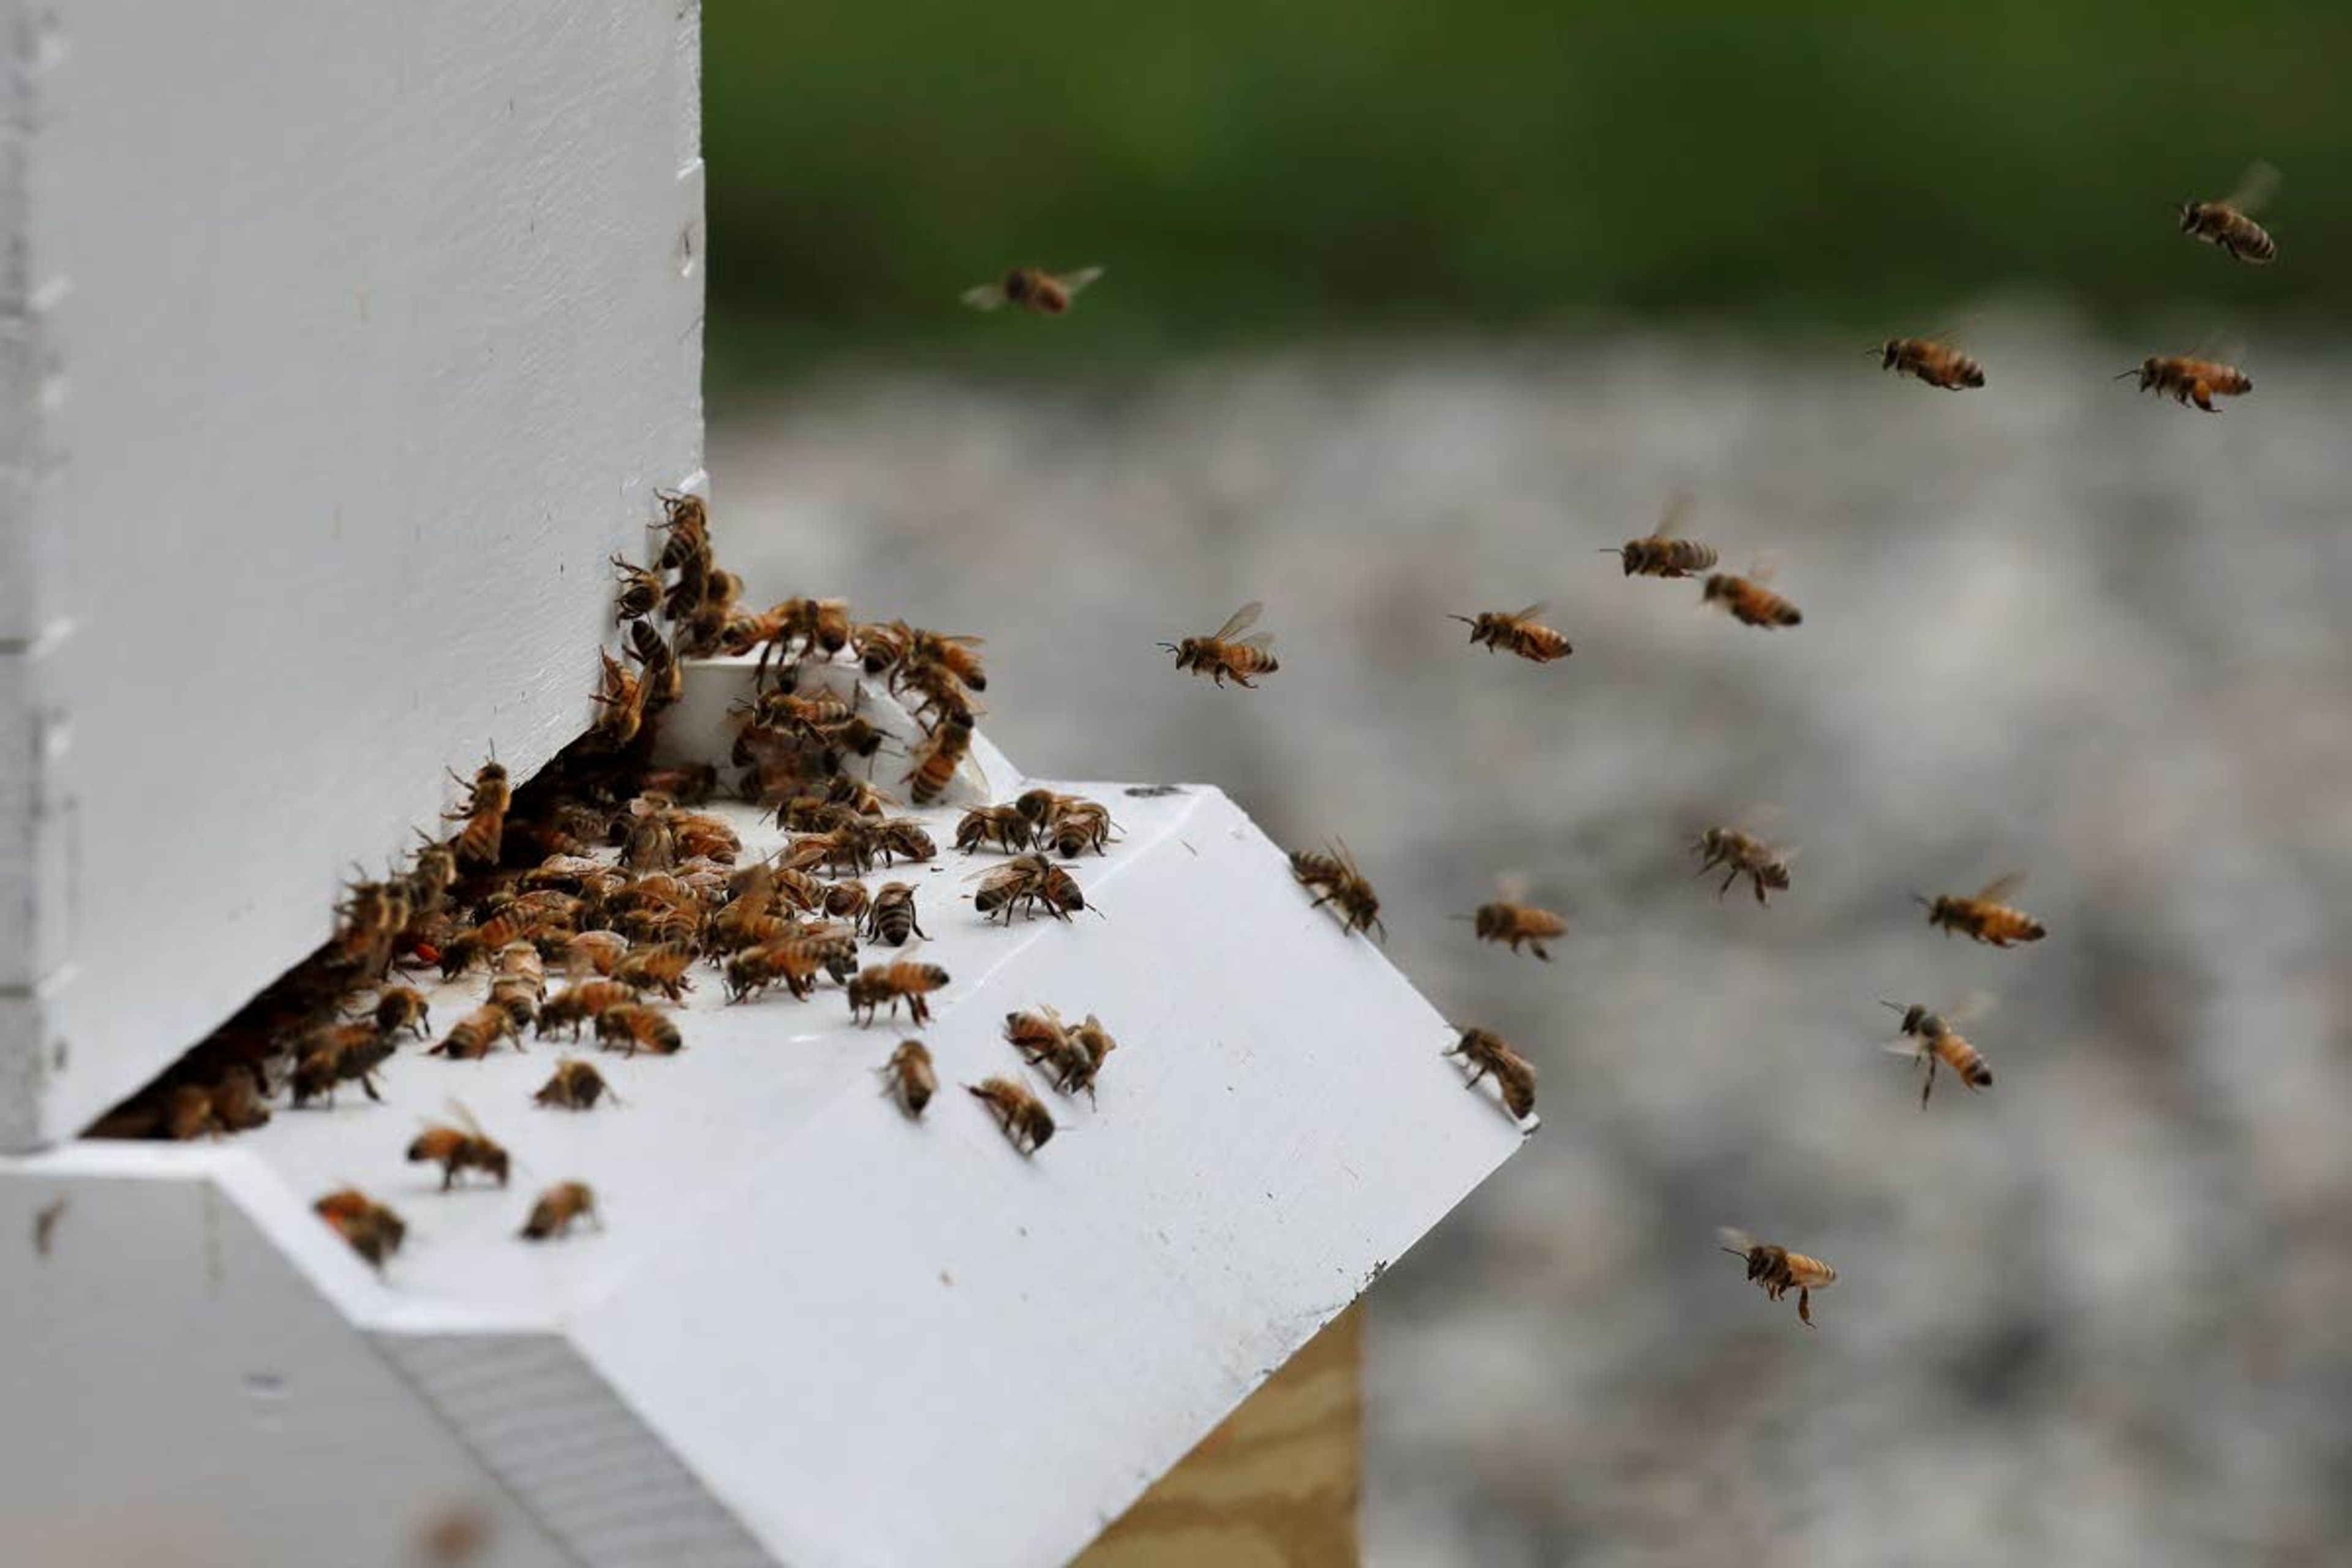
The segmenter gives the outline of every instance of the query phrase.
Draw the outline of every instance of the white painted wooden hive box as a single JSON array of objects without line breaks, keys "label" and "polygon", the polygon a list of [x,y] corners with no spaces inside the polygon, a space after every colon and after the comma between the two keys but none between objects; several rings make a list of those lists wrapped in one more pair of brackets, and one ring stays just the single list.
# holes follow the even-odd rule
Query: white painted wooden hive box
[{"label": "white painted wooden hive box", "polygon": [[[1307,905],[1276,850],[1214,788],[1059,784],[1111,805],[1123,837],[1073,867],[1099,916],[992,927],[971,909],[956,856],[906,869],[948,984],[927,1030],[943,1093],[919,1124],[877,1092],[897,1026],[853,1027],[838,990],[728,1006],[709,971],[681,1012],[683,1055],[604,1062],[623,1103],[572,1115],[531,1106],[558,1047],[442,1063],[406,1048],[382,1071],[383,1104],[352,1091],[218,1143],[98,1142],[75,1136],[320,942],[352,862],[381,863],[453,804],[444,768],[496,753],[523,779],[590,724],[590,649],[611,637],[612,553],[645,554],[656,487],[700,488],[701,197],[694,10],[673,0],[380,5],[289,0],[127,6],[0,5],[0,199],[9,235],[0,306],[0,1501],[11,1563],[408,1563],[432,1521],[478,1520],[496,1563],[1034,1563],[1072,1555],[1516,1147],[1518,1131],[1439,1057],[1448,1029],[1372,947]],[[1060,1132],[1025,1160],[956,1084],[1019,1069],[1001,1021],[1040,1002],[1101,1016],[1121,1041],[1095,1100],[1048,1095]],[[404,1146],[455,1095],[513,1152],[515,1183],[446,1193]],[[315,1196],[351,1182],[402,1209],[409,1242],[378,1277],[310,1212]],[[723,762],[727,703],[749,690],[744,667],[696,665],[667,743]],[[514,1236],[533,1191],[571,1176],[596,1184],[604,1227],[540,1247]],[[1030,783],[982,741],[974,753],[995,800]],[[781,841],[771,821],[730,806],[753,853]]]}]

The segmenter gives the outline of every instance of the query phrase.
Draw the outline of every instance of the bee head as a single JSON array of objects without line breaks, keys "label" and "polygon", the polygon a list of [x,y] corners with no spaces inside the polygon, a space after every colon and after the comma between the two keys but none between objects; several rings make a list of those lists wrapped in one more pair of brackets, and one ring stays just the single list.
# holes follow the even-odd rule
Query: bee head
[{"label": "bee head", "polygon": [[1027,268],[1015,268],[1008,273],[1003,284],[1003,289],[1008,300],[1016,303],[1025,302],[1034,291],[1031,276]]},{"label": "bee head", "polygon": [[1725,574],[1717,573],[1707,575],[1703,587],[1703,602],[1710,602],[1729,596],[1733,591],[1731,578]]},{"label": "bee head", "polygon": [[1897,361],[1900,344],[1900,339],[1889,339],[1881,345],[1882,369],[1893,368]]},{"label": "bee head", "polygon": [[2187,202],[2180,205],[2179,225],[2181,232],[2191,232],[2196,228],[2204,213],[2205,204],[2199,202]]}]

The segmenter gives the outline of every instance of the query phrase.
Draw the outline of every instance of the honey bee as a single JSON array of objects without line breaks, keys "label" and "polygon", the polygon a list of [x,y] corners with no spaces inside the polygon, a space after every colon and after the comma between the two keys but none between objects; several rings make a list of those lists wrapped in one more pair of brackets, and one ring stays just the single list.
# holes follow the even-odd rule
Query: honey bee
[{"label": "honey bee", "polygon": [[436,913],[446,905],[447,893],[457,879],[458,870],[455,849],[449,843],[426,837],[420,832],[422,842],[415,854],[411,870],[406,880],[406,890],[413,916]]},{"label": "honey bee", "polygon": [[914,804],[928,805],[940,800],[960,772],[967,769],[975,724],[970,713],[950,713],[916,750],[912,758],[914,765],[906,777]]},{"label": "honey bee", "polygon": [[1244,689],[1255,689],[1249,676],[1269,674],[1279,670],[1279,663],[1272,653],[1273,635],[1263,632],[1237,641],[1234,639],[1256,622],[1263,611],[1262,602],[1251,601],[1239,607],[1216,633],[1207,637],[1189,637],[1177,643],[1161,643],[1157,646],[1176,654],[1176,668],[1211,678],[1219,688],[1230,678]]},{"label": "honey bee", "polygon": [[563,958],[567,973],[578,974],[585,971],[608,977],[628,951],[628,940],[618,932],[608,931],[592,931],[572,935],[566,940]]},{"label": "honey bee", "polygon": [[410,1144],[405,1157],[409,1163],[439,1163],[444,1172],[442,1190],[450,1190],[461,1171],[478,1170],[495,1180],[502,1189],[509,1184],[509,1158],[507,1151],[485,1135],[462,1107],[452,1105],[451,1110],[463,1127],[431,1124]]},{"label": "honey bee", "polygon": [[919,926],[913,885],[896,881],[883,884],[866,914],[864,932],[867,939],[895,947],[903,947],[910,937],[929,938]]},{"label": "honey bee", "polygon": [[596,1017],[596,1032],[600,1046],[622,1047],[625,1056],[633,1057],[640,1050],[661,1056],[674,1055],[683,1048],[682,1036],[673,1021],[656,1008],[641,1004],[628,1004],[606,1008]]},{"label": "honey bee", "polygon": [[516,941],[504,945],[499,951],[496,973],[499,980],[510,980],[528,985],[537,997],[544,995],[546,985],[544,963],[536,947],[530,941]]},{"label": "honey bee", "polygon": [[241,1063],[231,1063],[211,1088],[211,1120],[219,1132],[229,1133],[246,1131],[268,1123],[273,1114],[262,1099],[258,1068]]},{"label": "honey bee", "polygon": [[854,943],[820,934],[798,935],[789,933],[743,952],[729,960],[724,972],[730,1002],[742,1002],[781,981],[796,999],[804,999],[813,992],[817,973],[846,966],[854,958]]},{"label": "honey bee", "polygon": [[404,1239],[406,1226],[396,1213],[356,1188],[344,1188],[321,1196],[314,1205],[314,1211],[341,1235],[362,1258],[380,1270],[387,1259],[399,1249]]},{"label": "honey bee", "polygon": [[646,620],[638,620],[631,625],[629,654],[642,666],[640,712],[656,710],[674,704],[683,697],[683,667],[673,646]]},{"label": "honey bee", "polygon": [[1034,1011],[1016,1011],[1006,1014],[1004,1024],[1005,1037],[1031,1066],[1055,1058],[1068,1047],[1068,1029],[1055,1007],[1043,1004]]},{"label": "honey bee", "polygon": [[2278,250],[2273,237],[2251,216],[2267,203],[2278,184],[2278,170],[2266,163],[2258,162],[2248,169],[2227,201],[2185,202],[2179,207],[2179,229],[2218,247],[2242,262],[2262,266],[2274,260]]},{"label": "honey bee", "polygon": [[373,1073],[394,1055],[396,1047],[390,1034],[365,1021],[331,1026],[316,1032],[299,1055],[288,1080],[293,1106],[299,1109],[321,1097],[331,1105],[336,1086],[344,1081],[358,1080],[370,1100],[382,1101]]},{"label": "honey bee", "polygon": [[1107,843],[1116,826],[1107,808],[1094,801],[1074,795],[1065,795],[1041,788],[1033,788],[1015,799],[1014,809],[1028,821],[1036,842],[1050,842],[1066,858],[1074,858],[1089,847],[1098,854],[1107,853]]},{"label": "honey bee", "polygon": [[892,676],[892,689],[903,699],[910,692],[919,699],[908,710],[928,734],[936,730],[941,722],[954,716],[972,721],[984,710],[972,700],[962,681],[945,665],[911,660],[903,664]]},{"label": "honey bee", "polygon": [[903,957],[886,965],[870,965],[848,984],[847,990],[853,1021],[871,1025],[880,1005],[887,1002],[895,1016],[899,1000],[907,1003],[913,1024],[919,1027],[929,1022],[931,1015],[925,996],[949,984],[950,977],[945,969]]},{"label": "honey bee", "polygon": [[1719,867],[1726,868],[1726,877],[1718,890],[1719,900],[1742,875],[1750,879],[1757,902],[1769,906],[1768,891],[1786,891],[1790,884],[1790,868],[1795,852],[1777,849],[1745,826],[1721,826],[1706,828],[1688,847],[1702,859],[1696,876],[1703,876]]},{"label": "honey bee", "polygon": [[1907,374],[1932,386],[1950,390],[1982,387],[1987,382],[1980,363],[1937,337],[1899,337],[1887,340],[1877,352],[1882,355],[1882,369]]},{"label": "honey bee", "polygon": [[856,651],[864,672],[869,677],[880,678],[905,659],[912,645],[914,632],[902,619],[887,623],[860,623],[851,628],[851,645]]},{"label": "honey bee", "polygon": [[2119,373],[2113,380],[2137,376],[2137,389],[2143,392],[2153,389],[2184,405],[2191,403],[2205,412],[2220,412],[2211,401],[2214,396],[2238,396],[2254,389],[2252,378],[2232,365],[2191,357],[2150,355],[2137,368]]},{"label": "honey bee", "polygon": [[615,569],[621,584],[616,599],[616,624],[638,619],[650,614],[661,605],[664,590],[659,574],[655,571],[633,564],[616,553],[610,560]]},{"label": "honey bee", "polygon": [[895,798],[867,780],[846,773],[836,773],[826,784],[826,799],[860,816],[883,816],[888,806],[897,804]]},{"label": "honey bee", "polygon": [[1056,1088],[1066,1095],[1083,1089],[1093,1100],[1097,1079],[1107,1057],[1118,1047],[1118,1042],[1091,1013],[1068,1033],[1072,1049],[1056,1066]]},{"label": "honey bee", "polygon": [[566,1181],[551,1187],[537,1200],[520,1237],[526,1239],[541,1240],[563,1237],[576,1221],[584,1219],[602,1230],[593,1191],[584,1182]]},{"label": "honey bee", "polygon": [[1801,626],[1803,616],[1790,601],[1766,587],[1773,574],[1769,567],[1759,563],[1746,576],[1719,573],[1710,574],[1704,581],[1702,603],[1719,603],[1736,619],[1745,625],[1769,629]]},{"label": "honey bee", "polygon": [[1384,942],[1385,928],[1380,918],[1380,901],[1369,880],[1358,869],[1343,840],[1333,839],[1323,851],[1294,850],[1289,859],[1296,881],[1318,892],[1310,908],[1331,904],[1348,931],[1376,931]]},{"label": "honey bee", "polygon": [[1009,853],[1028,849],[1033,840],[1033,826],[1027,815],[1015,804],[971,807],[960,819],[954,838],[959,851],[971,852],[991,843]]},{"label": "honey bee", "polygon": [[863,881],[852,879],[825,884],[823,903],[824,913],[831,919],[855,921],[862,917],[869,906],[871,896]]},{"label": "honey bee", "polygon": [[1569,657],[1573,651],[1565,635],[1537,621],[1549,608],[1542,601],[1513,613],[1482,612],[1475,617],[1454,615],[1448,616],[1471,626],[1470,644],[1486,646],[1490,652],[1505,649],[1529,662],[1543,664]]},{"label": "honey bee", "polygon": [[381,975],[388,972],[396,943],[414,912],[409,889],[404,882],[379,882],[362,879],[348,886],[345,899],[338,905],[339,927],[330,944],[332,962],[339,967],[347,967],[365,975]]},{"label": "honey bee", "polygon": [[1777,1246],[1763,1244],[1734,1227],[1723,1227],[1717,1232],[1719,1248],[1746,1260],[1748,1279],[1759,1285],[1769,1300],[1778,1301],[1790,1288],[1799,1291],[1798,1316],[1807,1327],[1813,1326],[1810,1312],[1810,1292],[1832,1285],[1838,1278],[1836,1269],[1820,1259]]},{"label": "honey bee", "polygon": [[494,760],[481,765],[469,785],[467,803],[460,811],[445,815],[445,820],[462,820],[466,824],[455,841],[457,856],[461,864],[493,866],[499,861],[505,819],[512,797],[507,770]]},{"label": "honey bee", "polygon": [[633,950],[615,966],[611,979],[641,991],[657,990],[672,1003],[682,1001],[684,992],[692,989],[692,980],[687,976],[693,961],[693,953],[682,944],[666,943],[640,951]]},{"label": "honey bee", "polygon": [[699,805],[709,799],[718,787],[718,768],[710,763],[674,764],[649,770],[644,776],[642,787],[646,793],[659,792],[688,806]]},{"label": "honey bee", "polygon": [[974,636],[940,634],[922,629],[910,630],[905,659],[942,666],[971,690],[985,690],[987,683],[984,668],[977,649],[985,639]]},{"label": "honey bee", "polygon": [[1604,549],[1599,552],[1621,554],[1625,575],[1643,574],[1664,578],[1681,578],[1708,569],[1718,560],[1717,550],[1698,542],[1677,537],[1693,504],[1688,496],[1679,496],[1671,500],[1659,526],[1652,536],[1629,540],[1621,549]]},{"label": "honey bee", "polygon": [[595,1065],[583,1059],[568,1058],[560,1059],[551,1077],[534,1095],[534,1102],[542,1106],[584,1110],[592,1109],[600,1098],[611,1096],[611,1089]]},{"label": "honey bee", "polygon": [[1993,879],[1973,896],[1941,895],[1932,900],[1921,895],[1913,895],[1914,900],[1927,908],[1930,926],[1942,926],[1948,937],[1955,931],[1969,935],[1978,942],[2006,949],[2013,943],[2036,942],[2047,935],[2044,924],[2003,902],[2023,882],[2023,873],[2009,873]]},{"label": "honey bee", "polygon": [[1117,1042],[1092,1014],[1079,1026],[1067,1026],[1054,1006],[1041,1005],[1034,1011],[1008,1013],[1004,1024],[1005,1038],[1021,1052],[1028,1065],[1044,1067],[1053,1075],[1056,1089],[1066,1094],[1084,1090],[1093,1099],[1096,1080],[1104,1059],[1117,1047]]},{"label": "honey bee", "polygon": [[886,818],[871,826],[873,841],[887,865],[898,858],[919,862],[934,858],[937,854],[937,846],[920,822],[911,818]]},{"label": "honey bee", "polygon": [[599,707],[593,729],[605,745],[615,750],[627,746],[638,736],[648,699],[645,683],[605,651],[599,649],[601,681],[590,699]]},{"label": "honey bee", "polygon": [[939,1087],[931,1054],[920,1041],[907,1038],[898,1045],[881,1071],[887,1076],[887,1091],[894,1094],[908,1115],[919,1120]]},{"label": "honey bee", "polygon": [[995,1117],[1009,1141],[1024,1155],[1033,1154],[1053,1138],[1055,1128],[1051,1114],[1032,1089],[1015,1079],[992,1075],[977,1085],[965,1085],[969,1092],[982,1101]]},{"label": "honey bee", "polygon": [[709,549],[709,513],[704,499],[691,493],[656,492],[665,516],[658,526],[668,535],[656,564],[666,571],[679,568],[691,557],[705,555]]},{"label": "honey bee", "polygon": [[1016,910],[1033,918],[1039,904],[1055,918],[1066,920],[1071,912],[1087,908],[1085,898],[1074,877],[1038,853],[1019,856],[1001,866],[973,874],[981,880],[973,897],[974,910],[991,919],[1001,910],[1008,927]]},{"label": "honey bee", "polygon": [[407,985],[385,986],[380,994],[373,1010],[373,1020],[377,1030],[387,1036],[405,1029],[412,1031],[420,1039],[429,1037],[429,1003],[422,993]]},{"label": "honey bee", "polygon": [[519,1025],[508,1007],[493,1004],[477,1008],[459,1020],[446,1037],[426,1053],[454,1059],[483,1059],[501,1039],[513,1039],[520,1050]]},{"label": "honey bee", "polygon": [[1526,904],[1528,889],[1523,879],[1508,876],[1498,879],[1499,898],[1480,906],[1471,917],[1476,940],[1505,944],[1516,954],[1524,942],[1540,961],[1549,962],[1550,956],[1544,943],[1567,934],[1567,920],[1557,912]]},{"label": "honey bee", "polygon": [[1105,268],[1095,265],[1058,275],[1034,267],[1013,268],[1001,280],[966,289],[961,297],[965,305],[982,311],[992,311],[1009,304],[1033,313],[1057,314],[1066,311],[1076,296],[1102,276]]},{"label": "honey bee", "polygon": [[1939,1061],[1972,1090],[1990,1087],[1994,1076],[1979,1051],[1958,1032],[1959,1026],[1982,1013],[1990,1002],[1978,993],[1943,1016],[1916,1003],[1907,1006],[1882,1000],[1882,1005],[1902,1015],[1901,1032],[1910,1043],[1900,1041],[1885,1046],[1885,1051],[1918,1060],[1924,1068],[1921,1099],[1922,1110],[1928,1102]]},{"label": "honey bee", "polygon": [[1496,1079],[1502,1104],[1515,1119],[1523,1121],[1534,1113],[1538,1070],[1504,1040],[1487,1030],[1474,1027],[1462,1030],[1457,1043],[1441,1054],[1459,1057],[1473,1068],[1465,1086],[1474,1089],[1481,1079],[1490,1074]]}]

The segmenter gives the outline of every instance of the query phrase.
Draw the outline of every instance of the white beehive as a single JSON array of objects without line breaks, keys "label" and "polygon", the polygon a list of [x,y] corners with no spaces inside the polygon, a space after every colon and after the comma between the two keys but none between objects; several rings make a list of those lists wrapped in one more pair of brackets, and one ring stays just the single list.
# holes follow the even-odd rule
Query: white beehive
[{"label": "white beehive", "polygon": [[[952,974],[926,1030],[944,1086],[922,1123],[898,1114],[875,1071],[903,1029],[853,1026],[838,990],[726,1006],[708,970],[683,1011],[680,1057],[604,1061],[623,1103],[570,1114],[530,1104],[561,1047],[449,1063],[407,1048],[383,1069],[382,1104],[352,1090],[227,1142],[183,1146],[75,1142],[72,1135],[318,942],[349,862],[389,858],[452,800],[442,769],[496,752],[523,777],[589,722],[590,651],[610,629],[609,553],[641,550],[654,488],[698,481],[699,207],[692,9],[671,0],[380,6],[206,0],[131,16],[61,3],[5,9],[8,356],[0,367],[15,441],[0,487],[0,1407],[11,1444],[0,1491],[13,1563],[408,1563],[434,1521],[476,1521],[497,1563],[1029,1563],[1074,1553],[1518,1144],[1519,1130],[1439,1055],[1448,1030],[1370,944],[1307,905],[1276,851],[1215,789],[1064,785],[1110,804],[1123,837],[1073,866],[1097,912],[993,929],[972,910],[956,858],[910,868],[933,961]],[[1047,1094],[1062,1131],[1033,1159],[1017,1154],[958,1084],[1020,1069],[1002,1016],[1043,1002],[1101,1016],[1120,1039],[1095,1101]],[[454,1097],[514,1153],[515,1184],[449,1191],[404,1147]],[[379,1278],[310,1212],[313,1197],[350,1182],[404,1212],[409,1244]],[[741,662],[694,666],[668,743],[720,761]],[[604,1226],[541,1247],[514,1236],[536,1189],[574,1176],[597,1185]],[[984,742],[974,754],[994,799],[1027,783]],[[779,837],[746,809],[734,812],[753,850]]]}]

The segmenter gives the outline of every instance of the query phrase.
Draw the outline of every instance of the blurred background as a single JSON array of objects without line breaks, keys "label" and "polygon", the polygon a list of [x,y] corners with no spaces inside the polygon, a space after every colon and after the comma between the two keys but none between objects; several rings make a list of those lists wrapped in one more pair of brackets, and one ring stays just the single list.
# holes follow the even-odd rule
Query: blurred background
[{"label": "blurred background", "polygon": [[[1542,1068],[1542,1135],[1383,1281],[1372,1306],[1367,1552],[1377,1564],[2323,1564],[2352,1551],[2352,975],[2342,964],[2352,892],[2352,563],[2343,438],[2352,425],[2352,121],[2340,89],[2352,12],[2305,5],[1743,7],[1709,0],[1655,14],[1503,4],[1052,8],[709,4],[712,445],[722,552],[762,601],[805,589],[990,641],[992,733],[1041,775],[1219,783],[1287,845],[1343,833],[1384,895],[1392,956],[1452,1017],[1500,1029]],[[1601,549],[1648,531],[1676,491],[1730,566],[1770,554],[1805,625],[1767,635],[1699,607],[1694,584],[1625,579]],[[1925,1112],[1880,998],[1945,1005],[1979,988],[2002,999],[1970,1032],[1998,1076],[1981,1095],[1942,1077]],[[1172,671],[1153,642],[1212,628],[1244,597],[1263,597],[1286,667],[1258,692],[1217,691]],[[2256,157],[2283,168],[2275,267],[2244,268],[2176,232],[2174,204],[2224,195]],[[1769,910],[1690,877],[1692,837],[1769,804],[1796,879]],[[1970,889],[2014,867],[2050,940],[2004,953],[1937,936],[1908,895]],[[1713,1247],[1721,1223],[1805,1247],[1842,1268],[1809,1333]],[[1474,946],[1457,923],[1512,868],[1573,921],[1551,964]],[[2202,348],[2238,357],[2259,390],[2208,417],[2107,379],[2146,354]],[[958,292],[1020,263],[1109,269],[1064,320],[965,311]],[[1546,668],[1487,656],[1444,616],[1546,598],[1577,653]],[[1883,374],[1864,351],[1887,334],[1952,328],[1990,384],[1958,396]]]}]

